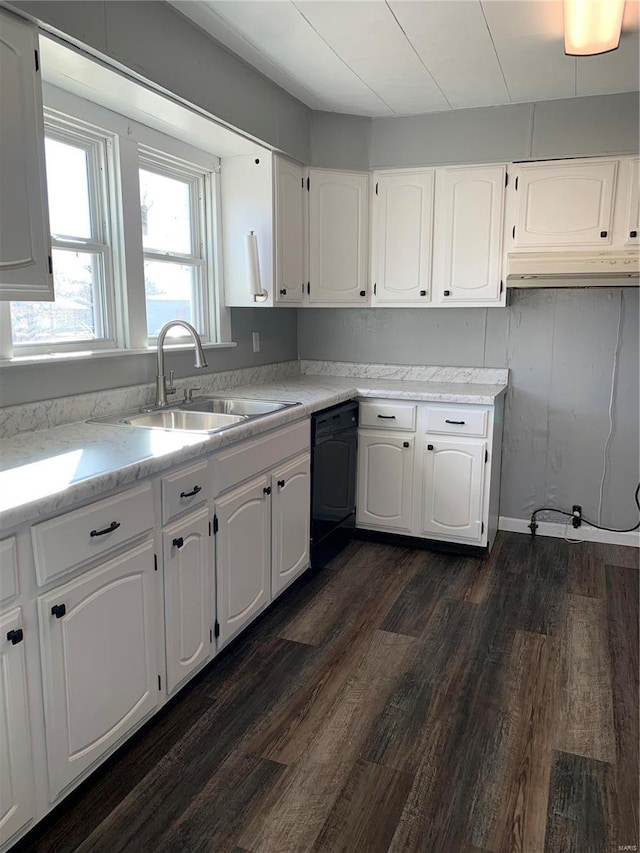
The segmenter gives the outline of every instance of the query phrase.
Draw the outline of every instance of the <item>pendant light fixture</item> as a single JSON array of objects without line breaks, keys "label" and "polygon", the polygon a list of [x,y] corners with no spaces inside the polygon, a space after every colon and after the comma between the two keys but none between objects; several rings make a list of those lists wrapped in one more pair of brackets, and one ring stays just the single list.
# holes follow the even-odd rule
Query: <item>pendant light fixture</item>
[{"label": "pendant light fixture", "polygon": [[622,25],[625,0],[564,0],[565,53],[569,55],[585,56],[603,53],[618,49]]}]

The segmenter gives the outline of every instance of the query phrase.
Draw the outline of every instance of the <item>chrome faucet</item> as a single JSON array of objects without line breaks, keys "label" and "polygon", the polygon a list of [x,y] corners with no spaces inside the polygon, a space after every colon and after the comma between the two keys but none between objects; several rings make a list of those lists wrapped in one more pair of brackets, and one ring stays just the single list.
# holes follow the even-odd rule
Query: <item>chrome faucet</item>
[{"label": "chrome faucet", "polygon": [[164,367],[164,352],[163,347],[167,332],[174,326],[179,326],[187,330],[193,339],[195,348],[195,360],[194,365],[197,369],[207,367],[207,363],[203,349],[201,340],[195,328],[189,322],[182,320],[176,319],[168,322],[163,326],[158,335],[157,344],[157,361],[156,394],[155,405],[158,407],[163,407],[168,405],[167,398],[168,389],[167,388]]}]

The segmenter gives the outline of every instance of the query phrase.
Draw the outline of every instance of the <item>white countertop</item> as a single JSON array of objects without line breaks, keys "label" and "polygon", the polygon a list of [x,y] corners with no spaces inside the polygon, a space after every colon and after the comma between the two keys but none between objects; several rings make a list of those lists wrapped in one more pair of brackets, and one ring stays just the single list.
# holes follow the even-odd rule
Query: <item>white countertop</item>
[{"label": "white countertop", "polygon": [[0,443],[0,534],[20,524],[33,521],[203,455],[230,444],[268,431],[354,397],[379,397],[425,401],[492,405],[506,390],[506,384],[487,384],[307,375],[258,385],[235,387],[229,390],[229,396],[301,402],[299,406],[279,412],[209,435],[93,423],[82,421],[48,429],[21,433]]}]

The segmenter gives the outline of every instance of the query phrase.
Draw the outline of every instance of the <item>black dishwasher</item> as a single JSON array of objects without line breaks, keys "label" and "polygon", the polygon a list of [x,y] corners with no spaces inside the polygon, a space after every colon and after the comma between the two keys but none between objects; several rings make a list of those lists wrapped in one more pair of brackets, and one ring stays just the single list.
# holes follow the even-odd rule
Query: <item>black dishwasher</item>
[{"label": "black dishwasher", "polygon": [[346,543],[355,524],[356,496],[356,473],[358,410],[358,401],[350,401],[319,412],[312,416],[311,432],[312,462],[311,565],[319,568]]}]

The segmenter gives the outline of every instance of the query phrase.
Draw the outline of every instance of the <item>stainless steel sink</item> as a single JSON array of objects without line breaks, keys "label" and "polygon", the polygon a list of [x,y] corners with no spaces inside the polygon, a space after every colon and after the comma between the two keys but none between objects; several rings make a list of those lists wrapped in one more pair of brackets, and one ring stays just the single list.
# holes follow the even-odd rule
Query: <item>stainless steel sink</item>
[{"label": "stainless steel sink", "polygon": [[281,410],[300,405],[296,402],[291,402],[203,396],[190,400],[185,400],[173,406],[130,411],[93,419],[88,422],[174,431],[185,431],[211,434]]},{"label": "stainless steel sink", "polygon": [[282,410],[298,403],[292,403],[246,399],[222,398],[207,397],[180,404],[179,408],[186,411],[219,413],[239,415],[245,415],[251,417],[259,416]]},{"label": "stainless steel sink", "polygon": [[121,420],[124,425],[161,429],[203,432],[214,432],[248,420],[244,416],[203,411],[186,411],[178,409],[170,409],[168,410],[158,410],[129,417]]}]

